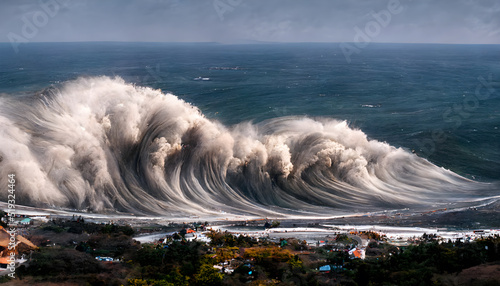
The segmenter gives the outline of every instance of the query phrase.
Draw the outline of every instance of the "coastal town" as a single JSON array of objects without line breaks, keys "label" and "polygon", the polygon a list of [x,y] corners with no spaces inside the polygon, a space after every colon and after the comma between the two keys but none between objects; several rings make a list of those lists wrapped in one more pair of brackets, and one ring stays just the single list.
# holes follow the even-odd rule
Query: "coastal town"
[{"label": "coastal town", "polygon": [[[423,281],[440,285],[462,285],[473,280],[500,282],[493,273],[500,270],[500,229],[457,229],[405,226],[334,224],[327,220],[281,220],[274,218],[262,218],[232,221],[225,219],[210,221],[169,221],[165,219],[135,219],[94,217],[90,214],[47,214],[19,211],[11,220],[2,212],[0,234],[0,280],[7,285],[43,285],[48,282],[78,285],[77,281],[88,281],[92,285],[325,285],[367,285],[368,281],[374,285],[401,285],[402,280],[409,281],[425,274]],[[14,251],[15,259],[10,257],[9,244]],[[472,277],[471,272],[482,275]],[[14,279],[9,273],[16,273]]]}]

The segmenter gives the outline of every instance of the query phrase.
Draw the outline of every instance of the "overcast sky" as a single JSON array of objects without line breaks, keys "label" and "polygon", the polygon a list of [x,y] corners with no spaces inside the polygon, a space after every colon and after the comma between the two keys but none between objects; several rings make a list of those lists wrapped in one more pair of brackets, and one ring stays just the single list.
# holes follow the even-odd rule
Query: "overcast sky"
[{"label": "overcast sky", "polygon": [[140,0],[41,0],[1,0],[0,5],[0,33],[2,42],[17,41],[42,42],[79,41],[144,41],[167,42],[214,42],[231,43],[249,41],[295,42],[351,42],[364,35],[374,42],[431,43],[491,43],[500,44],[500,1],[496,0],[347,0]]}]

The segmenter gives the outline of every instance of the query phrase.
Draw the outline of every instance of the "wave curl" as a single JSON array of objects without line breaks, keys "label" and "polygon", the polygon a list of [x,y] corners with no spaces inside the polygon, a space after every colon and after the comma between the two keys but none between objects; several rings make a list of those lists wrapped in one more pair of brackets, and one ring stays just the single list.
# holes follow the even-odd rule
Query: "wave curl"
[{"label": "wave curl", "polygon": [[437,166],[414,154],[375,140],[368,140],[363,131],[350,128],[346,122],[325,118],[289,117],[277,118],[257,124],[247,122],[228,127],[204,117],[200,110],[171,94],[126,83],[121,78],[93,77],[66,82],[58,88],[49,89],[28,100],[5,96],[0,98],[0,183],[7,186],[7,174],[16,174],[16,202],[34,206],[88,209],[98,212],[122,211],[144,214],[176,215],[181,214],[218,214],[222,211],[229,213],[262,215],[311,214],[329,215],[342,212],[380,210],[390,208],[423,207],[437,202],[448,203],[485,198],[485,192],[492,193],[489,184],[474,182]]}]

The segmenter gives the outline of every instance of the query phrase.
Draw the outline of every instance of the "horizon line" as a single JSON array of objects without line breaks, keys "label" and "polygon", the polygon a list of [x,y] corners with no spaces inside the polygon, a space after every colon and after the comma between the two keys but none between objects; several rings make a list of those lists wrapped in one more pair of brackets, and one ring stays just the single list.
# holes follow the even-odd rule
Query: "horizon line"
[{"label": "horizon line", "polygon": [[[231,45],[244,45],[267,44],[340,44],[344,43],[349,44],[355,44],[358,42],[316,42],[312,41],[294,42],[276,42],[268,41],[246,40],[231,42],[203,41],[105,41],[101,41],[98,40],[94,41],[32,41],[25,43],[17,43],[20,44],[29,44],[52,43],[146,43],[169,44],[208,44]],[[500,45],[500,43],[449,43],[427,42],[369,42],[369,44],[413,44],[417,45],[421,44],[432,45]],[[0,44],[12,44],[12,42],[6,42],[0,41]]]}]

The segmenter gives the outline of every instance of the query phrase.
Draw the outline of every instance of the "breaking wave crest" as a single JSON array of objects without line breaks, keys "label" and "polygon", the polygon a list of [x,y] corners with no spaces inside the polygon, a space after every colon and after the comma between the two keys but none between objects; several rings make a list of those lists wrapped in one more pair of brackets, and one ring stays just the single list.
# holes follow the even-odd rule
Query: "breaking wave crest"
[{"label": "breaking wave crest", "polygon": [[361,131],[350,128],[346,122],[337,120],[288,117],[274,119],[257,124],[247,122],[228,127],[204,117],[200,110],[171,94],[126,83],[120,78],[95,77],[78,79],[44,91],[29,99],[0,96],[0,184],[7,186],[7,174],[16,174],[16,202],[32,206],[86,209],[99,212],[125,211],[140,214],[176,215],[181,214],[217,214],[221,211],[234,214],[276,215],[297,214],[319,214],[326,215],[349,211],[380,210],[390,208],[420,207],[439,202],[448,203],[483,197],[488,184],[470,181],[452,172],[436,166],[414,154],[379,141],[371,140]]}]

